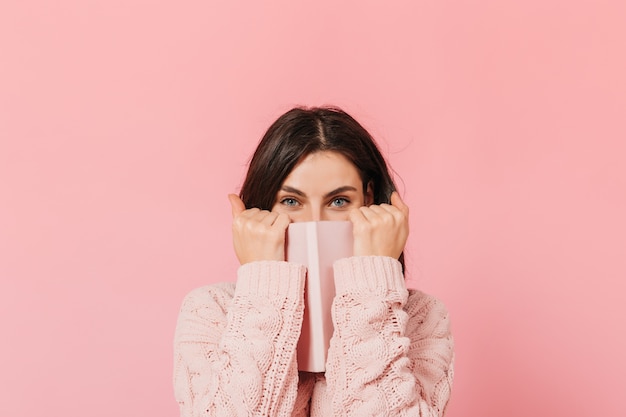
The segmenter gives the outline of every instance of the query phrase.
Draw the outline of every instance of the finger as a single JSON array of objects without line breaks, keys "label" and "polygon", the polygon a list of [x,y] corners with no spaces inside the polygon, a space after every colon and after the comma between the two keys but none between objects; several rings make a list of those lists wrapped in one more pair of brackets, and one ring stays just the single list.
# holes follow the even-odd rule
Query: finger
[{"label": "finger", "polygon": [[267,211],[260,210],[259,208],[253,207],[254,208],[247,209],[242,212],[239,213],[239,217],[247,219],[250,219],[260,221],[259,219],[261,219],[267,215]]},{"label": "finger", "polygon": [[228,198],[230,202],[231,206],[231,209],[233,217],[234,217],[242,213],[246,209],[244,204],[240,197],[235,194],[230,193],[232,194],[228,194]]},{"label": "finger", "polygon": [[396,207],[406,215],[408,215],[409,209],[409,208],[404,202],[397,191],[394,191],[391,196],[390,201],[392,206]]},{"label": "finger", "polygon": [[273,224],[273,226],[281,230],[285,231],[291,222],[291,220],[289,217],[286,213],[282,213],[278,215]]},{"label": "finger", "polygon": [[355,208],[349,211],[349,220],[354,224],[352,225],[358,224],[358,223],[367,221],[366,217],[364,215],[360,209],[361,208]]},{"label": "finger", "polygon": [[364,206],[360,207],[359,210],[366,221],[371,222],[375,221],[379,219],[382,214],[383,216],[385,212],[386,213],[383,209],[378,206],[374,205],[368,207]]},{"label": "finger", "polygon": [[399,209],[388,204],[383,204],[370,206],[365,211],[362,207],[362,211],[368,222],[372,225],[378,225],[388,227],[403,223],[406,217]]},{"label": "finger", "polygon": [[379,205],[372,205],[367,207],[365,206],[362,207],[368,209],[363,211],[370,211],[378,215],[384,215],[390,210],[387,208],[391,208],[391,206],[387,204],[383,204]]},{"label": "finger", "polygon": [[264,210],[259,215],[259,216],[258,220],[266,226],[269,227],[273,225],[278,215],[277,213]]},{"label": "finger", "polygon": [[387,213],[391,215],[395,218],[399,220],[401,220],[407,217],[407,213],[400,208],[400,207],[389,204],[382,203],[379,207]]}]

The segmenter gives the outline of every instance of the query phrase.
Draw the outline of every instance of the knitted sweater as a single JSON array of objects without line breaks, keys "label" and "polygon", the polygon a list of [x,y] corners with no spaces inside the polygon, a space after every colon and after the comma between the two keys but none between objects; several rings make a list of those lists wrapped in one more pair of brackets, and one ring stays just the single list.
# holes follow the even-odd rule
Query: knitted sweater
[{"label": "knitted sweater", "polygon": [[453,376],[453,344],[447,310],[438,300],[417,290],[407,290],[399,261],[385,257],[351,257],[334,263],[336,294],[332,309],[334,332],[329,349],[325,374],[297,372],[296,349],[303,318],[305,267],[287,262],[263,261],[246,264],[239,268],[237,282],[202,287],[190,292],[183,302],[175,333],[174,381],[175,395],[183,417],[222,416],[442,416],[450,396]]}]

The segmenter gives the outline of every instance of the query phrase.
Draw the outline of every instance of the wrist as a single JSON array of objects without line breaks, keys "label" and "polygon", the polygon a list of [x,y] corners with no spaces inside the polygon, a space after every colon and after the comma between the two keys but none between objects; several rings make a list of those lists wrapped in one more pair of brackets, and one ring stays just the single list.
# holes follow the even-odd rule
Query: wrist
[{"label": "wrist", "polygon": [[337,295],[356,292],[362,292],[379,294],[384,296],[393,291],[407,292],[400,262],[397,259],[385,256],[353,256],[353,257],[341,259],[334,263],[335,286]]}]

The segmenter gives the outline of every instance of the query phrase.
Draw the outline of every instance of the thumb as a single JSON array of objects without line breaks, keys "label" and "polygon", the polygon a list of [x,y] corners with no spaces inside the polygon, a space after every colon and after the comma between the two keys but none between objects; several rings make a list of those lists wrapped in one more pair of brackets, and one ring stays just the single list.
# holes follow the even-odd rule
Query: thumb
[{"label": "thumb", "polygon": [[239,196],[231,193],[232,194],[228,194],[228,198],[230,202],[233,216],[234,217],[246,210],[245,206],[243,202]]},{"label": "thumb", "polygon": [[397,208],[406,215],[407,214],[409,209],[408,207],[403,201],[396,190],[391,195],[390,199],[391,205]]}]

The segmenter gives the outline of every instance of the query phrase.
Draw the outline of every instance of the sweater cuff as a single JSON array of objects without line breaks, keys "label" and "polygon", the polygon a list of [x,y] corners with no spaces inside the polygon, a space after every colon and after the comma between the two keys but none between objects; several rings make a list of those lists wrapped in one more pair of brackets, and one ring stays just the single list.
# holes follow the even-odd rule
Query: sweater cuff
[{"label": "sweater cuff", "polygon": [[255,261],[240,266],[238,270],[238,278],[235,293],[238,295],[251,295],[270,298],[292,299],[297,300],[303,296],[306,271],[306,269],[303,265],[281,261]]},{"label": "sweater cuff", "polygon": [[334,262],[334,268],[336,294],[340,295],[351,292],[364,292],[385,295],[392,291],[397,291],[406,292],[407,290],[400,262],[394,258],[382,256],[355,256],[353,257],[340,259]]}]

